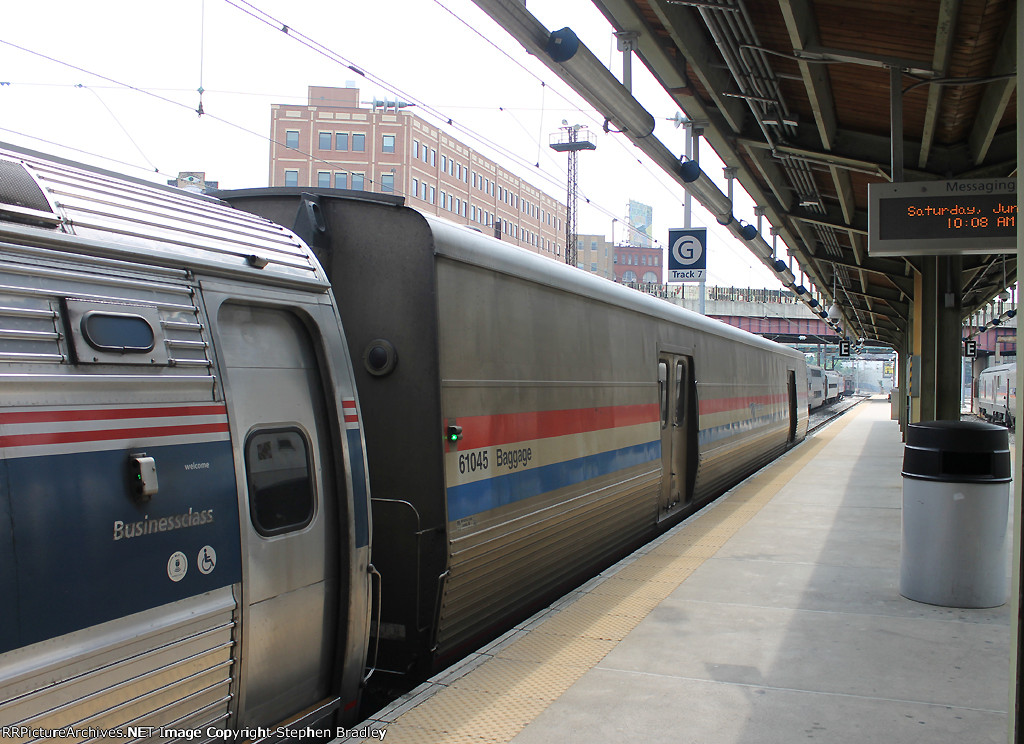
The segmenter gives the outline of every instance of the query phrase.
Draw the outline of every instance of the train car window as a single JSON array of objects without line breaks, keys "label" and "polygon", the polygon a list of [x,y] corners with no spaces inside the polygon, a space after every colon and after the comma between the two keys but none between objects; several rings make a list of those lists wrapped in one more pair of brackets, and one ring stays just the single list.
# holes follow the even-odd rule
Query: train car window
[{"label": "train car window", "polygon": [[686,406],[686,391],[684,385],[685,374],[684,376],[685,363],[682,361],[677,361],[675,369],[676,402],[674,423],[678,425],[685,420]]},{"label": "train car window", "polygon": [[155,334],[147,319],[135,314],[99,312],[86,312],[81,321],[81,329],[83,337],[92,348],[98,351],[125,353],[148,353],[154,348]]},{"label": "train car window", "polygon": [[75,298],[64,298],[61,303],[68,333],[69,350],[74,364],[165,365],[169,363],[165,334],[159,310],[155,307],[94,301]]},{"label": "train car window", "polygon": [[251,520],[257,532],[268,537],[302,529],[310,523],[314,515],[315,499],[308,443],[303,433],[296,428],[259,430],[249,435],[245,447],[245,461]]},{"label": "train car window", "polygon": [[660,402],[661,420],[661,426],[663,429],[667,426],[668,420],[668,396],[669,390],[667,382],[667,362],[660,361],[658,367],[659,398]]}]

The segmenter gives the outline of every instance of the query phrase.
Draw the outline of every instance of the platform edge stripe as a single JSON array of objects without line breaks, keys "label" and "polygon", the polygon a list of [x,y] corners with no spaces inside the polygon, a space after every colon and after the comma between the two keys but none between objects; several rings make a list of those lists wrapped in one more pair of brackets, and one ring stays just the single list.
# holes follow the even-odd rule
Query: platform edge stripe
[{"label": "platform edge stripe", "polygon": [[[672,530],[657,548],[642,554],[627,565],[650,563],[652,571],[678,570],[681,579],[674,587],[671,582],[650,582],[639,577],[632,579],[623,571],[609,575],[588,594],[582,595],[550,619],[572,614],[575,609],[593,611],[593,604],[606,602],[617,605],[633,596],[631,592],[652,592],[664,599],[688,578],[699,565],[715,555],[722,545],[758,512],[850,422],[845,417],[747,479],[699,514],[699,520],[685,522]],[[562,635],[564,628],[552,627],[545,630],[546,621],[526,635],[512,642],[462,677],[456,679],[414,708],[398,715],[384,726],[391,737],[402,742],[404,733],[410,735],[427,730],[443,732],[445,741],[470,741],[479,736],[476,723],[480,716],[469,716],[465,728],[454,721],[438,729],[425,729],[424,724],[437,718],[444,719],[452,705],[473,710],[472,703],[481,697],[477,685],[468,680],[475,674],[483,675],[493,662],[507,660],[519,661],[524,666],[536,664],[538,673],[552,657],[551,638],[556,636],[581,646],[580,652],[568,654],[577,658],[589,657],[589,667],[578,667],[584,672],[594,667],[606,656],[592,648],[594,638],[586,635]],[[503,706],[506,725],[481,741],[498,744],[510,741],[572,686],[578,677],[569,674],[553,681],[544,692],[542,704],[533,707],[506,704],[524,698],[516,681],[502,689],[489,683],[490,697]],[[722,509],[710,525],[700,523],[700,519],[713,518],[719,506],[732,502],[758,504],[755,510]],[[630,617],[638,625],[660,602],[644,596],[647,611]],[[419,708],[446,697],[438,714],[432,715]],[[668,553],[680,556],[667,566],[657,564],[658,557]],[[617,584],[622,591],[609,591],[600,597],[600,587],[610,583]],[[564,661],[566,653],[554,654],[555,660]],[[534,633],[550,639],[530,640]],[[781,469],[789,478],[779,478],[777,470]],[[529,695],[538,695],[538,691],[531,685]],[[694,566],[694,552],[700,553]]]}]

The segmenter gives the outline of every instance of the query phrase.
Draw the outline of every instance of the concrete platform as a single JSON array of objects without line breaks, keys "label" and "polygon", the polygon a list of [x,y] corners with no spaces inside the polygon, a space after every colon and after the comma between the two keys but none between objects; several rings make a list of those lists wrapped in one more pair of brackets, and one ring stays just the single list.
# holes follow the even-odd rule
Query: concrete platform
[{"label": "concrete platform", "polygon": [[470,658],[427,683],[360,725],[361,729],[386,729],[386,742],[512,742],[519,744],[634,742],[685,744],[791,744],[797,741],[861,744],[868,741],[932,744],[1006,742],[1011,636],[1009,605],[980,611],[922,605],[899,595],[902,441],[885,399],[869,399],[709,507]]}]

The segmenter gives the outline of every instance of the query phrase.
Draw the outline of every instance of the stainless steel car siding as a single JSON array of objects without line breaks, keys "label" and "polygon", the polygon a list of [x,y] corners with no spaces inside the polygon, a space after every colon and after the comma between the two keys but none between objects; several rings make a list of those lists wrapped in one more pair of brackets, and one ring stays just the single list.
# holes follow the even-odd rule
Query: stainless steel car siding
[{"label": "stainless steel car siding", "polygon": [[0,720],[6,725],[45,729],[76,728],[112,729],[133,721],[133,725],[204,729],[208,726],[223,728],[229,716],[235,603],[230,586],[214,591],[0,655]]},{"label": "stainless steel car siding", "polygon": [[[762,423],[754,420],[753,412],[732,411],[701,417],[700,428],[732,431],[701,447],[695,491],[698,503],[785,450],[789,435],[788,369],[804,369],[802,356],[785,347],[758,339],[665,303],[429,217],[434,233],[437,264],[439,336],[445,420],[475,415],[657,402],[656,368],[659,348],[670,346],[692,350],[700,402],[723,398],[775,396],[776,402],[761,406]],[[449,521],[449,561],[437,633],[438,652],[442,654],[555,586],[655,529],[660,473],[660,460],[654,469],[637,469],[502,507],[463,522]],[[806,430],[806,414],[798,422],[798,440]]]},{"label": "stainless steel car siding", "polygon": [[[124,180],[11,151],[0,149],[0,158],[22,163],[43,191],[60,222],[59,230],[1,224],[0,240],[6,232],[12,242],[30,242],[55,249],[130,260],[145,254],[147,264],[177,268],[184,266],[217,275],[243,277],[258,283],[290,284],[308,287],[327,287],[326,277],[306,246],[289,231],[273,223],[230,208],[215,199],[160,186]],[[255,268],[250,255],[267,261],[263,268]]]},{"label": "stainless steel car siding", "polygon": [[[311,253],[289,232],[210,200],[137,184],[128,186],[84,172],[15,154],[9,157],[28,163],[62,221],[60,230],[0,222],[0,247],[10,275],[32,278],[11,290],[0,304],[0,324],[12,345],[0,362],[7,367],[0,399],[4,405],[31,404],[38,401],[70,403],[166,402],[216,399],[221,396],[208,355],[207,321],[196,314],[192,289],[183,285],[189,271],[197,270],[221,277],[234,277],[259,284],[304,288],[325,299],[327,282]],[[161,309],[174,365],[158,369],[136,368],[113,374],[100,374],[66,366],[67,350],[59,342],[61,330],[49,298],[60,295],[137,301]],[[148,660],[133,668],[135,654],[146,645],[131,640],[151,630],[150,614],[178,617],[174,609],[164,607],[63,637],[42,645],[83,647],[105,644],[104,660],[116,658],[119,647],[133,650],[120,664],[129,674],[149,674]],[[352,609],[347,628],[344,678],[351,692],[362,675],[366,639],[368,546],[357,549],[347,577]],[[0,670],[15,662],[30,676],[48,663],[35,646],[0,656]],[[342,374],[334,395],[338,406],[343,395],[353,396],[351,378]],[[231,623],[214,617],[203,637],[220,628],[231,645]],[[59,684],[40,693],[48,700],[58,692],[72,700],[78,693]],[[339,372],[348,362],[343,348],[332,344],[331,357]],[[0,675],[0,698],[9,698],[8,685],[23,683]],[[326,313],[325,326],[338,333],[336,314]],[[131,684],[110,691],[115,695],[130,695]],[[235,663],[219,665],[228,681]],[[248,257],[254,255],[269,261],[260,269]],[[90,661],[64,659],[70,668]],[[342,469],[351,488],[351,472],[346,463]],[[240,286],[239,295],[251,295],[251,291]],[[325,666],[334,666],[335,659],[323,659]],[[169,641],[171,650],[183,639]],[[48,281],[60,291],[44,288]]]}]

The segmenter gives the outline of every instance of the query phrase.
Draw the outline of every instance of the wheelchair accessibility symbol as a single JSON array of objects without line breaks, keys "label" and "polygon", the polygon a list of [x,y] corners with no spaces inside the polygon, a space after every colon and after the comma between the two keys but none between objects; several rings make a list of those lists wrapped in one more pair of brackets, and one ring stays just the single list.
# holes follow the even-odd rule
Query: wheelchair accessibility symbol
[{"label": "wheelchair accessibility symbol", "polygon": [[215,568],[217,559],[215,550],[210,545],[205,545],[199,552],[197,559],[197,566],[199,571],[204,575],[210,574]]}]

